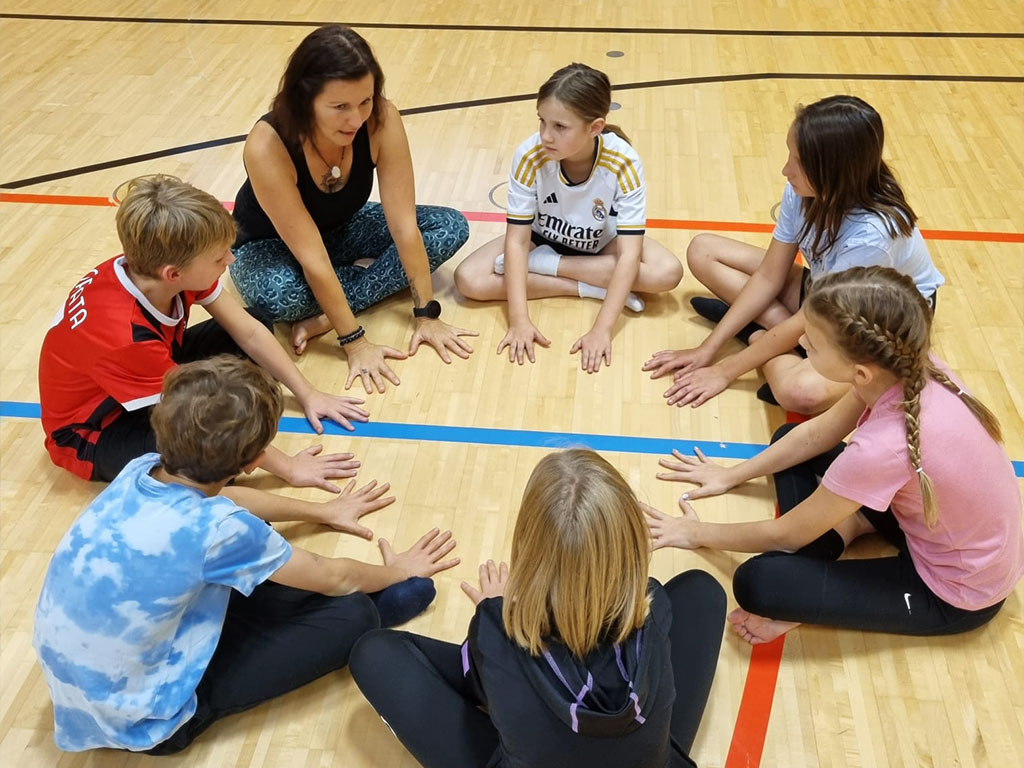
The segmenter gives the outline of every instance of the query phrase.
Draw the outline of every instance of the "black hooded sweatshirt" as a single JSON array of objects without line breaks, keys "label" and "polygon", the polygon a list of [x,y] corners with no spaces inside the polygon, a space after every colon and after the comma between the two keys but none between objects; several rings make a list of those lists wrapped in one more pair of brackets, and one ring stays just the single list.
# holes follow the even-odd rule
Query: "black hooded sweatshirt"
[{"label": "black hooded sweatshirt", "polygon": [[603,643],[581,661],[556,640],[549,640],[545,653],[535,657],[512,641],[503,630],[501,597],[481,601],[462,649],[464,673],[486,708],[500,735],[500,745],[486,768],[696,768],[695,764],[670,735],[670,718],[675,697],[670,654],[671,604],[662,586],[652,578],[650,582],[651,609],[645,625],[619,646]]}]

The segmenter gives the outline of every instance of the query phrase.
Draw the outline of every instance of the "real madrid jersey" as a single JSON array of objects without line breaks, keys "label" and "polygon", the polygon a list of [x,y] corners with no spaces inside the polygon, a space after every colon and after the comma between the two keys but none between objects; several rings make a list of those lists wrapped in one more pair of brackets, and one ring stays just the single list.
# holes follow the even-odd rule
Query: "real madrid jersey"
[{"label": "real madrid jersey", "polygon": [[643,235],[645,230],[645,184],[641,160],[630,144],[611,132],[596,137],[596,159],[589,177],[579,184],[571,184],[563,174],[560,163],[550,159],[544,149],[538,132],[516,149],[509,180],[507,218],[509,224],[531,225],[534,232],[547,240],[584,253],[598,253],[617,235]]}]

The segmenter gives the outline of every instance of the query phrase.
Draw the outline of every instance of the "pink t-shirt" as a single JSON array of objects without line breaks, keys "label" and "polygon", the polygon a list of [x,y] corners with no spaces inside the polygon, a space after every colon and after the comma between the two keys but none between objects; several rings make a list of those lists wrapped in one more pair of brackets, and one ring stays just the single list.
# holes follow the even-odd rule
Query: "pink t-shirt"
[{"label": "pink t-shirt", "polygon": [[1024,539],[1020,491],[1011,462],[1001,446],[993,440],[957,394],[930,379],[921,395],[921,464],[933,482],[939,520],[932,530],[925,524],[919,481],[908,456],[901,385],[887,390],[872,407],[864,411],[848,445],[828,469],[821,483],[830,491],[876,511],[891,508],[906,538],[908,549],[920,577],[937,596],[953,606],[968,610],[984,609],[1009,595],[1024,574]]}]

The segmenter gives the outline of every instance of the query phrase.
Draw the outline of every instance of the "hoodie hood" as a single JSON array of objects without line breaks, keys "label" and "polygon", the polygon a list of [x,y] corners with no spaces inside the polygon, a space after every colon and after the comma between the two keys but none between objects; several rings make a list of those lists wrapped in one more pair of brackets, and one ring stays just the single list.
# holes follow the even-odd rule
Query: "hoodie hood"
[{"label": "hoodie hood", "polygon": [[[538,696],[556,717],[576,734],[606,738],[614,738],[634,731],[646,721],[651,706],[657,701],[662,674],[667,676],[664,684],[671,686],[670,671],[663,669],[668,662],[665,641],[671,618],[667,597],[662,589],[652,590],[651,608],[644,626],[620,645],[602,644],[583,659],[579,659],[554,639],[538,658],[517,647],[517,660],[522,673]],[[501,600],[492,600],[481,606],[487,623],[502,631]]]}]

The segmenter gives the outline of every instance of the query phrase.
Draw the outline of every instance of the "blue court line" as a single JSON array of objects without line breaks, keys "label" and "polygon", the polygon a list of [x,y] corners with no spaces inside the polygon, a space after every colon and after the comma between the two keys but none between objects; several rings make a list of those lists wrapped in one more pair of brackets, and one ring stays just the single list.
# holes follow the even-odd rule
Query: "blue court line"
[{"label": "blue court line", "polygon": [[[765,444],[721,442],[595,434],[445,426],[372,421],[364,424],[355,424],[355,432],[349,432],[335,424],[324,421],[325,434],[344,436],[453,443],[525,447],[558,448],[573,446],[584,446],[600,451],[662,455],[677,449],[684,453],[692,453],[694,448],[700,448],[707,456],[715,458],[746,459],[754,456],[765,448]],[[0,401],[0,417],[36,419],[40,418],[40,407],[38,403],[10,401]],[[297,434],[316,434],[308,422],[302,417],[283,417],[280,422],[279,432]],[[1024,477],[1024,461],[1013,461],[1013,466],[1017,477]]]}]

